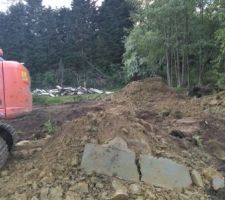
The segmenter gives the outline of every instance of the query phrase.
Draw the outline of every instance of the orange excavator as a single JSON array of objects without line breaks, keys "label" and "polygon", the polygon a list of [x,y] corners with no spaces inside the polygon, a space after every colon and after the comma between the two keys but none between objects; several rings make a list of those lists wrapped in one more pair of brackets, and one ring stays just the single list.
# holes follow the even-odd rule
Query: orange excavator
[{"label": "orange excavator", "polygon": [[[4,50],[0,49],[0,119],[11,119],[32,111],[32,102],[31,83],[30,76],[28,71],[26,67],[21,63],[14,61],[7,61],[3,59],[3,51]],[[0,169],[3,167],[7,160],[10,152],[15,144],[17,139],[15,129],[8,124],[0,121]]]}]

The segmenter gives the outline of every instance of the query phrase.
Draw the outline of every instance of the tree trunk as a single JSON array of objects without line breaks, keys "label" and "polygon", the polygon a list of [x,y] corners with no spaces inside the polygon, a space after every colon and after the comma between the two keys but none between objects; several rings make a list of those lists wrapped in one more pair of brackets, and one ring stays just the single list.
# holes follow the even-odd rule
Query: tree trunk
[{"label": "tree trunk", "polygon": [[190,88],[190,69],[189,60],[187,57],[187,80],[188,88]]},{"label": "tree trunk", "polygon": [[182,69],[181,74],[182,72],[181,77],[181,85],[184,86],[185,84],[184,85],[185,81],[185,53],[183,50],[182,57]]},{"label": "tree trunk", "polygon": [[176,52],[177,66],[177,86],[180,87],[181,87],[181,82],[180,69],[180,65],[179,52],[178,47]]},{"label": "tree trunk", "polygon": [[170,71],[170,64],[169,55],[169,51],[167,48],[166,53],[166,64],[167,78],[167,82],[169,86],[170,88],[171,86]]}]

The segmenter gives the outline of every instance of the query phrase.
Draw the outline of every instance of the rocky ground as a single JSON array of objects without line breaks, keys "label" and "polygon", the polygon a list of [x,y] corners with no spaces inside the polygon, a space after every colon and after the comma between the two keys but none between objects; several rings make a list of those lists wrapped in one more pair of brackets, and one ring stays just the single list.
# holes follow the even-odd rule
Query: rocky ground
[{"label": "rocky ground", "polygon": [[[178,93],[167,87],[161,80],[145,80],[131,83],[118,93],[107,97],[103,101],[45,107],[36,107],[31,114],[14,120],[10,122],[18,131],[20,140],[11,156],[9,162],[1,172],[0,179],[0,200],[26,200],[65,199],[69,200],[90,199],[106,199],[117,200],[122,199],[149,200],[153,199],[166,200],[206,199],[219,200],[225,199],[224,181],[225,167],[225,122],[224,117],[225,93],[220,93],[200,98],[192,98],[183,93]],[[134,174],[130,176],[129,171],[133,166]],[[50,135],[52,127],[56,130],[54,135]],[[94,147],[88,151],[88,146]],[[84,159],[87,154],[88,162]]]}]

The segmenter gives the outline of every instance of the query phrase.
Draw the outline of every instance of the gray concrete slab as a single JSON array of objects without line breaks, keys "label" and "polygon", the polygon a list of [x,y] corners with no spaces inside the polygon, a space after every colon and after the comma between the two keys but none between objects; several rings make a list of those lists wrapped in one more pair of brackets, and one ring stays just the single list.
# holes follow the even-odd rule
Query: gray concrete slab
[{"label": "gray concrete slab", "polygon": [[168,189],[183,188],[190,186],[192,182],[189,171],[188,170],[185,166],[178,164],[175,162],[169,159],[163,158],[158,158],[148,155],[141,155],[140,158],[140,163],[142,175],[142,179],[145,183],[161,187]]},{"label": "gray concrete slab", "polygon": [[101,174],[105,174],[105,175],[118,177],[125,180],[132,181],[139,181],[139,176],[135,162],[135,154],[134,152],[130,152],[124,151],[114,148],[109,148],[98,145],[90,144],[86,144],[83,155],[82,159],[81,166],[87,173],[90,173],[95,172]]}]

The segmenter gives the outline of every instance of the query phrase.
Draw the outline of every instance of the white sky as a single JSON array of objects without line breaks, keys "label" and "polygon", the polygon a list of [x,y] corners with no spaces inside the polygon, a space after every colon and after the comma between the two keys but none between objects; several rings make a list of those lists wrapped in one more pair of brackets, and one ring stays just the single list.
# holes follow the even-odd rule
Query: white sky
[{"label": "white sky", "polygon": [[[47,7],[50,6],[53,8],[68,7],[70,7],[71,3],[71,0],[43,0],[43,5]],[[9,3],[6,3],[9,1],[5,0],[0,0],[0,11],[5,11],[9,5]],[[103,0],[98,0],[98,3],[100,6]],[[17,0],[15,0],[16,3]]]}]

